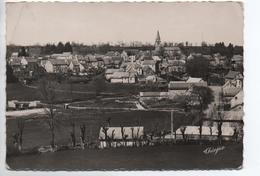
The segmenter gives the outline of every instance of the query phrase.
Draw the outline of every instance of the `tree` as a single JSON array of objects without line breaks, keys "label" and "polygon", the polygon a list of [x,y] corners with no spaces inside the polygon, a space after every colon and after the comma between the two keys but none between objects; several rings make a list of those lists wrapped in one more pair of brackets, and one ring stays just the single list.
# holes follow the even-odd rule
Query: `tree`
[{"label": "tree", "polygon": [[[106,144],[109,143],[108,140],[109,140],[108,133],[108,127],[102,126],[102,132],[103,132],[105,136],[105,140]],[[107,146],[108,145],[106,145],[106,146]]]},{"label": "tree", "polygon": [[56,53],[63,53],[64,51],[64,44],[61,42],[59,42],[56,48]]},{"label": "tree", "polygon": [[20,151],[22,150],[23,138],[24,125],[25,121],[22,119],[18,119],[17,124],[18,131],[13,135],[14,143],[15,146],[18,147],[19,152]]},{"label": "tree", "polygon": [[199,86],[194,86],[192,89],[191,94],[193,95],[190,97],[194,97],[198,100],[200,108],[200,112],[201,112],[208,107],[208,106],[212,101],[213,103],[214,97],[213,92],[209,87]]},{"label": "tree", "polygon": [[80,125],[80,129],[81,137],[80,136],[81,140],[81,145],[84,150],[85,142],[85,135],[86,129],[86,125],[83,123],[84,124]]},{"label": "tree", "polygon": [[218,142],[221,146],[222,142],[222,124],[223,126],[222,117],[223,115],[219,110],[218,114],[219,120],[217,124],[218,134]]},{"label": "tree", "polygon": [[72,47],[70,43],[71,42],[66,42],[64,46],[64,48],[63,52],[71,52],[72,54]]},{"label": "tree", "polygon": [[18,57],[23,57],[21,56],[25,57],[28,57],[29,56],[28,51],[28,49],[24,47],[21,47],[18,53]]},{"label": "tree", "polygon": [[50,144],[52,149],[56,148],[55,147],[55,124],[57,120],[56,117],[55,109],[54,105],[56,97],[55,90],[56,85],[51,81],[47,78],[45,78],[40,81],[39,90],[41,95],[43,99],[46,103],[47,125],[48,124],[51,135],[51,139]]},{"label": "tree", "polygon": [[202,118],[203,114],[203,110],[207,108],[210,103],[213,102],[214,99],[213,92],[210,88],[202,86],[194,86],[192,89],[192,96],[190,97],[194,97],[198,100],[200,108],[200,113],[199,126],[200,138],[201,141],[202,137],[202,128],[203,122]]},{"label": "tree", "polygon": [[11,66],[7,64],[6,67],[6,73],[7,81],[6,79],[7,83],[13,83],[18,82],[18,79],[14,76],[12,67],[9,67]]},{"label": "tree", "polygon": [[221,121],[217,123],[218,133],[218,141],[220,145],[222,142],[222,125],[223,123]]},{"label": "tree", "polygon": [[72,144],[73,147],[77,146],[76,145],[76,140],[75,127],[75,123],[73,122],[71,123],[72,129],[72,131],[70,133]]},{"label": "tree", "polygon": [[186,134],[185,136],[186,127],[185,126],[181,126],[180,128],[181,134],[182,132],[183,141],[186,142]]},{"label": "tree", "polygon": [[121,133],[122,139],[124,143],[124,146],[127,146],[127,139],[128,135],[125,134],[125,130],[123,126],[121,124],[120,129],[121,127]]},{"label": "tree", "polygon": [[186,66],[186,70],[189,75],[193,77],[200,77],[204,79],[205,80],[207,80],[209,75],[209,61],[206,59],[202,57],[196,57],[192,59],[188,61],[187,60]]}]

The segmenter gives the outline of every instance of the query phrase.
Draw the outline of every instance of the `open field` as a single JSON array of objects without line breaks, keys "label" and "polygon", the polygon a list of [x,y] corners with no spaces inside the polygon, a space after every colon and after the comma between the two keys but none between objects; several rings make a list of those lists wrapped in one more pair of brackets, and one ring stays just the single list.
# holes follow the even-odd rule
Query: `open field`
[{"label": "open field", "polygon": [[138,148],[113,148],[101,150],[99,149],[72,150],[41,154],[16,156],[7,158],[7,163],[10,169],[23,170],[66,170],[111,170],[115,169],[120,170],[166,170],[189,169],[232,169],[241,167],[243,158],[242,153],[243,148],[242,144],[230,144],[225,146],[224,150],[219,151],[216,155],[212,153],[206,155],[203,151],[208,147],[212,147],[214,146],[202,145],[188,145],[158,146]]},{"label": "open field", "polygon": [[[98,93],[104,97],[124,96],[139,95],[139,91],[146,91],[157,90],[159,89],[151,86],[144,86],[137,84],[114,84],[107,82],[102,74],[86,84],[80,83],[74,83],[70,84],[65,81],[55,85],[56,92],[57,102],[62,102],[69,101],[72,97],[75,101],[93,99]],[[20,83],[15,83],[7,84],[6,90],[7,92],[7,100],[22,100],[26,101],[35,100],[40,100],[43,98],[37,88],[39,85],[38,81],[32,83],[31,87],[24,86]]]},{"label": "open field", "polygon": [[[79,136],[80,132],[79,125],[84,123],[86,126],[86,133],[88,141],[95,142],[98,138],[99,129],[103,125],[107,124],[106,120],[111,117],[110,126],[135,126],[139,125],[144,126],[145,131],[148,133],[153,130],[157,130],[158,132],[162,130],[170,130],[170,112],[146,111],[117,111],[113,110],[109,111],[102,111],[78,110],[72,113],[68,111],[57,115],[57,119],[55,131],[55,141],[59,144],[67,144],[71,142],[70,133],[72,129],[71,124],[73,121],[76,126],[76,131],[77,141],[79,141]],[[23,145],[24,149],[28,149],[45,145],[49,145],[50,141],[50,134],[46,120],[43,118],[37,118],[35,119],[26,119],[25,124],[23,138]],[[13,140],[12,136],[17,130],[17,119],[11,118],[13,119],[7,119],[7,152],[12,154],[13,144]],[[194,117],[189,116],[186,114],[176,112],[174,115],[174,128],[177,129],[181,125],[190,124]]]}]

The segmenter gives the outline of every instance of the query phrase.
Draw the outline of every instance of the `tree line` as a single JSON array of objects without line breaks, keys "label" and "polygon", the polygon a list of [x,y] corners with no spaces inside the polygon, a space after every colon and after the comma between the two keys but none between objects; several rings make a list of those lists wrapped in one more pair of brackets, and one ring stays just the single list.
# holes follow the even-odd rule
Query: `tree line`
[{"label": "tree line", "polygon": [[[71,52],[82,55],[98,53],[99,54],[104,54],[110,51],[114,51],[121,52],[127,49],[147,50],[151,51],[154,50],[154,46],[150,44],[139,46],[128,46],[112,45],[109,43],[86,45],[81,43],[69,42],[64,43],[59,41],[57,44],[51,43],[44,45],[21,46],[13,45],[8,45],[7,48],[7,55],[6,53],[7,58],[10,57],[13,52],[19,52],[19,56],[29,56],[31,52],[37,51],[37,55],[47,55],[56,53]],[[214,45],[209,45],[204,42],[199,46],[194,46],[182,43],[175,44],[174,46],[178,46],[186,56],[192,53],[201,53],[205,55],[213,55],[214,53],[218,53],[229,58],[236,54],[243,55],[243,46],[237,46],[230,43],[227,46],[222,42],[215,43]],[[172,44],[163,43],[163,46],[173,46]]]}]

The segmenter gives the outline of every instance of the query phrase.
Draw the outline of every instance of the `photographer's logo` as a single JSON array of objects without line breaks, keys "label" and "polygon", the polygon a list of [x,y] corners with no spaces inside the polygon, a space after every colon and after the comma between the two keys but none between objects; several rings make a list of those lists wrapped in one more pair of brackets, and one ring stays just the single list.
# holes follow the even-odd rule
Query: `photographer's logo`
[{"label": "photographer's logo", "polygon": [[215,155],[219,152],[225,149],[225,146],[221,146],[217,147],[210,147],[206,148],[203,152],[205,154],[214,154]]}]

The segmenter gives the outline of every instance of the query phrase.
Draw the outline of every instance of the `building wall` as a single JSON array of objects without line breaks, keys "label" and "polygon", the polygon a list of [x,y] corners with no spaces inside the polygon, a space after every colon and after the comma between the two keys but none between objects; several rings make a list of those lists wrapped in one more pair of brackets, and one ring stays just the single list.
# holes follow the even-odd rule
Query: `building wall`
[{"label": "building wall", "polygon": [[232,98],[230,104],[231,102],[231,108],[235,107],[235,106],[243,103],[243,98],[244,94],[243,96],[243,91],[240,91],[236,96]]},{"label": "building wall", "polygon": [[111,78],[110,82],[111,80],[111,83],[122,83],[123,81],[120,77],[119,79],[117,78]]},{"label": "building wall", "polygon": [[49,61],[47,61],[44,67],[46,71],[46,72],[51,73],[53,73],[54,72],[54,68],[51,62]]}]

